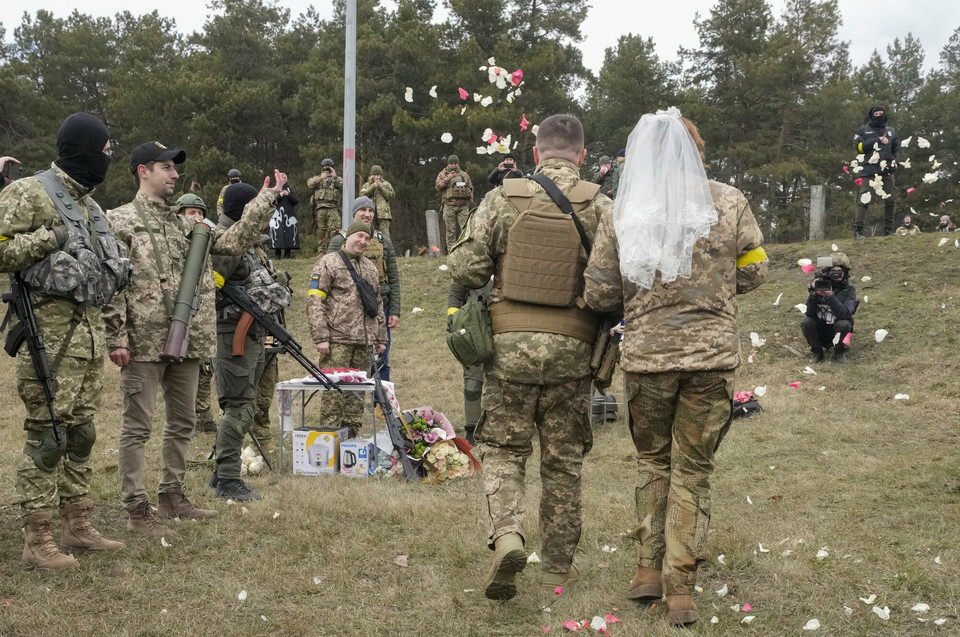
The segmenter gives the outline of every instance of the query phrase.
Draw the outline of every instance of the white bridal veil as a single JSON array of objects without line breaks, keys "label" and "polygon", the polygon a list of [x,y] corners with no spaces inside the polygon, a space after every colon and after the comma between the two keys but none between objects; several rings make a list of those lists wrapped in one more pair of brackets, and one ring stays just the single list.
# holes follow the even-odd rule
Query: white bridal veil
[{"label": "white bridal veil", "polygon": [[614,228],[618,239],[621,274],[639,286],[650,290],[658,270],[664,283],[672,282],[678,277],[689,278],[691,274],[692,252],[696,240],[707,236],[718,218],[699,151],[692,137],[681,120],[679,109],[672,107],[664,111],[643,115],[629,137],[613,215]]}]

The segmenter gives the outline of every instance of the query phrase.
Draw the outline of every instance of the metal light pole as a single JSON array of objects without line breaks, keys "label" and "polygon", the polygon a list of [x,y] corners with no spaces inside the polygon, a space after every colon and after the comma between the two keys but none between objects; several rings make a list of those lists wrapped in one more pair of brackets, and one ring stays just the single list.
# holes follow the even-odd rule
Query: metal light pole
[{"label": "metal light pole", "polygon": [[355,184],[355,141],[356,67],[356,33],[357,29],[356,8],[356,0],[346,0],[345,33],[344,105],[343,128],[343,183],[342,227],[347,228],[352,221],[351,209],[353,201],[356,195]]}]

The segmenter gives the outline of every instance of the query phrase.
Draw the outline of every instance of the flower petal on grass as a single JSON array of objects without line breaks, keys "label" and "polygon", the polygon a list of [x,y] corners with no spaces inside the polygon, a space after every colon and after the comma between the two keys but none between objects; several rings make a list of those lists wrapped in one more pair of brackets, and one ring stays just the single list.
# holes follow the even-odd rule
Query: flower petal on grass
[{"label": "flower petal on grass", "polygon": [[869,597],[865,598],[862,597],[858,599],[868,605],[872,604],[876,599],[877,598],[876,594],[872,594]]},{"label": "flower petal on grass", "polygon": [[907,194],[911,194],[915,192],[916,189],[912,187],[906,190]]},{"label": "flower petal on grass", "polygon": [[795,308],[799,310],[801,313],[806,314],[807,308],[806,304],[799,304],[795,305]]},{"label": "flower petal on grass", "polygon": [[719,619],[717,616],[713,616],[710,621],[711,624],[715,624],[719,623]]},{"label": "flower petal on grass", "polygon": [[783,295],[782,291],[778,296],[776,300],[774,301],[773,306],[778,306]]},{"label": "flower petal on grass", "polygon": [[620,623],[621,621],[618,617],[614,616],[611,614],[607,614],[605,618],[606,623],[609,624]]},{"label": "flower petal on grass", "polygon": [[725,554],[722,554],[717,557],[717,562],[721,564],[725,564]]},{"label": "flower petal on grass", "polygon": [[942,561],[940,556],[938,556],[934,558],[935,565],[936,564],[942,564]]},{"label": "flower petal on grass", "polygon": [[839,250],[839,248],[836,243],[832,244],[831,248],[833,252],[838,252]]},{"label": "flower petal on grass", "polygon": [[562,595],[563,591],[564,590],[562,586],[557,586],[553,591],[555,595]]},{"label": "flower petal on grass", "polygon": [[443,264],[438,267],[439,270],[444,271],[448,270],[448,266],[445,264]]},{"label": "flower petal on grass", "polygon": [[889,332],[884,329],[877,329],[874,334],[875,340],[879,343],[883,341]]},{"label": "flower petal on grass", "polygon": [[828,557],[829,557],[829,555],[828,551],[823,548],[820,548],[816,554],[816,558],[819,560],[822,560]]},{"label": "flower petal on grass", "polygon": [[803,626],[803,630],[811,631],[816,630],[820,628],[820,623],[818,619],[815,618],[810,620]]},{"label": "flower petal on grass", "polygon": [[899,393],[894,396],[894,400],[907,400],[909,399],[909,395],[907,394]]},{"label": "flower petal on grass", "polygon": [[881,608],[877,606],[873,606],[872,611],[875,614],[883,620],[889,620],[890,616],[890,609],[886,606],[881,609]]},{"label": "flower petal on grass", "polygon": [[917,612],[925,612],[929,611],[930,607],[927,603],[917,603],[910,609]]},{"label": "flower petal on grass", "polygon": [[724,584],[721,588],[716,591],[717,596],[722,598],[726,596],[729,592],[728,585]]},{"label": "flower petal on grass", "polygon": [[803,371],[804,374],[813,375],[817,375],[817,372],[810,367],[806,366]]},{"label": "flower petal on grass", "polygon": [[483,97],[480,102],[481,106],[486,107],[487,107],[492,104],[493,98],[489,96],[485,97]]},{"label": "flower petal on grass", "polygon": [[861,195],[860,199],[860,203],[864,204],[865,205],[869,204],[872,198],[871,194],[868,192],[866,192]]},{"label": "flower petal on grass", "polygon": [[750,624],[755,618],[755,616],[749,615],[744,617],[741,621],[741,623],[746,624]]},{"label": "flower petal on grass", "polygon": [[757,332],[751,332],[749,336],[750,336],[752,346],[758,348],[764,345],[766,341],[760,337]]},{"label": "flower petal on grass", "polygon": [[590,623],[590,628],[596,631],[606,630],[606,623],[603,617],[598,616],[594,616]]},{"label": "flower petal on grass", "polygon": [[939,619],[934,621],[934,625],[941,626],[945,624],[947,620],[945,619],[947,618],[941,618]]},{"label": "flower petal on grass", "polygon": [[161,537],[160,540],[161,546],[165,547],[170,547],[173,545],[167,541],[165,537]]},{"label": "flower petal on grass", "polygon": [[788,383],[788,387],[795,388],[800,388],[801,384],[799,381],[796,381]]},{"label": "flower petal on grass", "polygon": [[572,632],[575,632],[579,630],[580,626],[578,622],[574,620],[567,620],[569,621],[561,622],[561,626]]},{"label": "flower petal on grass", "polygon": [[246,600],[248,596],[248,594],[246,590],[242,590],[237,594],[237,599],[242,602]]},{"label": "flower petal on grass", "polygon": [[761,397],[764,396],[767,391],[767,387],[765,386],[759,386],[754,388],[754,393],[757,397]]},{"label": "flower petal on grass", "polygon": [[762,543],[758,543],[760,553],[769,553],[770,551],[764,547],[763,547]]},{"label": "flower petal on grass", "polygon": [[402,567],[408,567],[408,555],[404,555],[399,555],[395,557],[393,561],[397,566]]},{"label": "flower petal on grass", "polygon": [[741,609],[744,612],[749,612],[753,609],[752,605],[748,603],[744,603]]}]

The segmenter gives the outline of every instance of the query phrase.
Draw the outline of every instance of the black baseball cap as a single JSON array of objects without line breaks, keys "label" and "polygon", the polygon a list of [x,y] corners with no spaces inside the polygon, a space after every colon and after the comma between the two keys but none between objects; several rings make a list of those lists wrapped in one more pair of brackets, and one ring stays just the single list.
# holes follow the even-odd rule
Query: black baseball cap
[{"label": "black baseball cap", "polygon": [[152,141],[140,145],[134,148],[130,154],[130,169],[132,174],[136,174],[138,166],[146,164],[153,161],[166,161],[173,160],[175,164],[182,164],[186,158],[186,154],[185,150],[179,149],[169,149],[156,141]]}]

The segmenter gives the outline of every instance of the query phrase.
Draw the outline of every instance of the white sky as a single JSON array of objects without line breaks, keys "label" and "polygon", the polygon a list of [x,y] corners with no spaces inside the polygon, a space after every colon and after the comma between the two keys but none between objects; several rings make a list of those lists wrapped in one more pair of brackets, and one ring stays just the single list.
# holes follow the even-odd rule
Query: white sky
[{"label": "white sky", "polygon": [[[920,40],[926,51],[925,66],[930,69],[939,63],[939,54],[951,35],[960,25],[960,3],[956,0],[840,0],[843,23],[839,28],[840,39],[850,42],[851,57],[854,65],[864,65],[875,48],[885,57],[885,47],[897,37],[902,38],[909,32]],[[596,73],[602,64],[604,49],[615,44],[619,36],[630,32],[654,39],[658,55],[665,60],[675,60],[678,47],[697,47],[698,41],[692,22],[696,13],[706,18],[715,0],[592,0],[593,5],[582,28],[586,40],[581,45],[586,65]],[[161,14],[174,18],[181,32],[190,32],[201,29],[208,11],[198,0],[167,0],[157,5],[134,4],[123,0],[101,0],[78,8],[76,0],[33,0],[29,3],[3,0],[0,4],[0,19],[9,41],[27,6],[32,14],[39,9],[48,9],[58,17],[66,17],[75,8],[92,15],[111,15],[125,9],[135,13],[158,9]],[[289,8],[294,19],[312,3],[324,18],[332,14],[332,0],[279,0],[280,5]],[[768,0],[777,16],[787,0]]]}]

